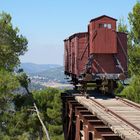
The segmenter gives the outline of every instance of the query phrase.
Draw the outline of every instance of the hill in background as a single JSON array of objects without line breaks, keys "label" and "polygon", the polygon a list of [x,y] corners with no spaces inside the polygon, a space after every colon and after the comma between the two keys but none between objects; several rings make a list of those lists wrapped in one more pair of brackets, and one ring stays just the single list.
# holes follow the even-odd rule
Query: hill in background
[{"label": "hill in background", "polygon": [[42,64],[28,63],[21,63],[20,67],[24,69],[24,71],[28,74],[33,73],[37,73],[42,72],[46,70],[48,70],[52,68],[63,67],[61,65],[53,64]]},{"label": "hill in background", "polygon": [[54,64],[43,64],[43,65],[31,63],[22,63],[21,66],[24,70],[29,76],[32,82],[33,87],[47,86],[51,86],[56,87],[54,86],[59,86],[59,84],[61,84],[60,87],[63,84],[67,84],[67,80],[66,82],[64,72],[64,67],[60,65]]},{"label": "hill in background", "polygon": [[64,78],[65,78],[64,72],[64,68],[62,65],[61,67],[57,67],[48,69],[44,71],[37,73],[31,73],[28,75],[34,79],[32,80],[39,79],[41,80],[39,81],[46,82],[50,82],[48,81],[52,82],[65,83],[66,82]]}]

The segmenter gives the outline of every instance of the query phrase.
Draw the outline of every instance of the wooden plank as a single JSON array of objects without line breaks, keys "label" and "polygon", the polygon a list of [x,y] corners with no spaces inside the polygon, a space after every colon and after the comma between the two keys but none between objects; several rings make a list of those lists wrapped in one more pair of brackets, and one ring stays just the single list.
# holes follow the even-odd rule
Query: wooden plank
[{"label": "wooden plank", "polygon": [[[140,137],[140,133],[139,132],[134,130],[134,128],[133,128],[121,120],[117,118],[118,117],[112,115],[112,114],[108,112],[92,101],[87,99],[83,97],[79,97],[81,96],[77,97],[76,96],[76,100],[85,106],[90,111],[97,115],[97,117],[98,117],[107,123],[110,128],[116,133],[117,133],[122,136],[124,137],[125,136],[129,139],[128,135],[129,137],[130,135],[128,134],[131,134],[131,138],[136,139],[138,138],[136,137]],[[129,107],[128,108],[125,104],[125,106],[123,106],[123,108],[126,116],[127,114],[128,116],[133,112],[135,113],[137,112],[133,111],[133,109],[131,113],[129,113],[127,109],[133,108]],[[123,114],[123,110],[117,112],[118,114],[118,112]],[[134,115],[130,115],[131,116],[137,116],[137,114],[132,114]],[[102,101],[103,103],[103,100],[99,100],[97,101]],[[111,104],[113,104],[112,101],[113,101],[112,99]],[[134,118],[136,119],[139,117]],[[117,103],[117,102],[118,101],[114,102]],[[112,110],[114,111],[113,108]],[[125,117],[127,118],[127,116]]]}]

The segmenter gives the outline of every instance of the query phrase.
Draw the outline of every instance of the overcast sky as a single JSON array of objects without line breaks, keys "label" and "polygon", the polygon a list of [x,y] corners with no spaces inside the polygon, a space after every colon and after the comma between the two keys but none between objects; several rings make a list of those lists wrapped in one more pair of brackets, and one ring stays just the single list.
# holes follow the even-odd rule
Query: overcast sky
[{"label": "overcast sky", "polygon": [[12,21],[13,25],[18,27],[20,29],[20,33],[27,37],[29,42],[28,46],[28,51],[25,55],[21,57],[21,62],[31,62],[41,64],[58,64],[63,65],[63,40],[72,34],[78,32],[87,31],[87,25],[91,19],[102,15],[106,15],[111,16],[117,19],[124,17],[128,24],[128,14],[132,9],[137,0],[0,0],[0,12],[4,11],[10,13],[12,17]]}]

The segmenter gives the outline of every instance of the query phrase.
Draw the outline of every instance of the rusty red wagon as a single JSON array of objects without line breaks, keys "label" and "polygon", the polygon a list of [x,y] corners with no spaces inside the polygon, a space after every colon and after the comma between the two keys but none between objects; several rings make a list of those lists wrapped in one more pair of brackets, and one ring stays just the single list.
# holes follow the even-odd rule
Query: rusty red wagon
[{"label": "rusty red wagon", "polygon": [[116,28],[116,24],[117,20],[111,17],[104,15],[99,17],[92,19],[88,25],[88,31],[86,32],[80,33],[76,33],[64,40],[64,52],[65,56],[64,60],[65,64],[65,74],[71,77],[73,83],[76,85],[79,83],[83,83],[94,82],[98,85],[105,87],[105,86],[109,89],[113,90],[117,80],[124,80],[127,76],[127,33],[117,32]]}]

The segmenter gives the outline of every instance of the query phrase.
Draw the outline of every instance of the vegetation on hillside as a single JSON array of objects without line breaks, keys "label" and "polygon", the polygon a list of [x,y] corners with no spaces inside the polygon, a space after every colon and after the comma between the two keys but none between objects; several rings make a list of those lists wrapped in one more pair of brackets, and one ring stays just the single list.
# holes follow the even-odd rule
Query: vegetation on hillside
[{"label": "vegetation on hillside", "polygon": [[[24,94],[24,95],[19,94],[17,95],[13,95],[12,101],[10,102],[14,103],[14,107],[10,106],[9,107],[10,110],[4,110],[4,114],[0,114],[2,115],[0,118],[2,124],[0,128],[0,139],[13,140],[19,140],[24,139],[22,140],[35,139],[42,139],[46,140],[42,127],[38,119],[35,111],[32,104],[32,100],[30,96],[28,94]],[[51,140],[63,140],[63,135],[61,117],[61,107],[60,94],[60,90],[54,89],[55,88],[51,88],[40,91],[34,92],[33,95],[35,101],[40,111],[41,117],[42,117],[45,124],[49,130],[49,135],[50,133]]]},{"label": "vegetation on hillside", "polygon": [[[11,140],[18,140],[25,139],[23,140],[34,139],[42,139],[46,140],[42,127],[38,119],[35,111],[33,107],[31,98],[26,94],[23,95],[19,94],[18,95],[14,95],[13,101],[15,106],[14,105],[15,111],[8,120],[7,125],[7,129],[5,133],[2,138],[8,138]],[[51,140],[63,140],[62,130],[61,113],[61,109],[60,92],[59,90],[51,88],[40,91],[34,92],[33,95],[35,101],[40,111],[41,117],[49,130],[49,135],[50,133]],[[17,127],[12,127],[15,126]]]},{"label": "vegetation on hillside", "polygon": [[59,66],[61,67],[51,68],[49,69],[38,73],[30,74],[30,76],[38,76],[44,78],[42,81],[46,82],[51,81],[63,83],[64,83],[67,81],[63,78],[65,78],[64,71],[64,67],[63,66]]}]

